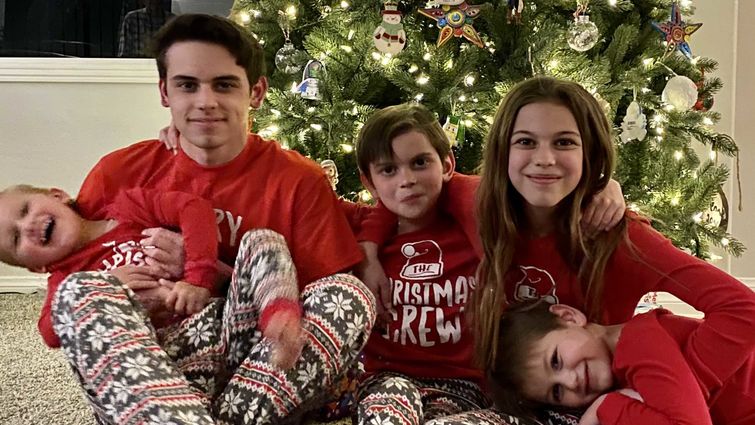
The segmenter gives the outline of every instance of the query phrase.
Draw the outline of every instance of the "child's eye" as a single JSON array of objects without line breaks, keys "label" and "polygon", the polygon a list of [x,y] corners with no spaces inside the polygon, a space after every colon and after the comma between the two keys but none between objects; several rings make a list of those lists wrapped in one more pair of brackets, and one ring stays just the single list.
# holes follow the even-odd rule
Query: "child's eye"
[{"label": "child's eye", "polygon": [[414,165],[420,167],[426,167],[429,161],[425,158],[418,158],[414,161]]},{"label": "child's eye", "polygon": [[13,235],[13,246],[14,248],[17,247],[20,239],[20,232],[18,228],[14,228]]},{"label": "child's eye", "polygon": [[554,402],[558,404],[559,403],[561,403],[562,395],[562,386],[559,384],[555,384],[552,389],[552,397]]},{"label": "child's eye", "polygon": [[525,147],[530,147],[535,145],[535,141],[529,138],[519,138],[521,139],[517,139],[512,142],[512,145],[517,145]]},{"label": "child's eye", "polygon": [[21,217],[25,217],[28,214],[29,210],[29,206],[28,202],[25,202],[22,206],[21,213]]},{"label": "child's eye", "polygon": [[395,173],[396,169],[396,167],[394,166],[384,166],[379,169],[379,173],[383,175],[391,175]]},{"label": "child's eye", "polygon": [[196,87],[196,83],[188,81],[183,81],[185,82],[178,82],[177,87],[185,91],[190,91],[195,89]]},{"label": "child's eye", "polygon": [[216,84],[216,88],[220,90],[226,91],[231,89],[235,87],[235,84],[230,82],[219,82],[217,83]]},{"label": "child's eye", "polygon": [[555,142],[556,146],[561,147],[570,147],[575,146],[577,145],[576,141],[575,141],[571,139],[560,139]]},{"label": "child's eye", "polygon": [[560,369],[560,365],[558,353],[557,349],[556,348],[552,354],[550,362],[553,370],[556,371]]}]

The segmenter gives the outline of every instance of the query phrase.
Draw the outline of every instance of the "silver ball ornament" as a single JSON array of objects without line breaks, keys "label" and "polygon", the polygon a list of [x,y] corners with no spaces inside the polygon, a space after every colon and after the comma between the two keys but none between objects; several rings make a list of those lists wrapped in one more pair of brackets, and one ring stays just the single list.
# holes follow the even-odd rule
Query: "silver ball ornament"
[{"label": "silver ball ornament", "polygon": [[675,109],[684,111],[690,109],[696,102],[698,98],[698,94],[697,87],[691,79],[685,76],[679,75],[670,78],[662,92],[662,101],[674,107]]},{"label": "silver ball ornament", "polygon": [[575,50],[581,52],[591,49],[598,41],[600,36],[600,32],[595,24],[591,22],[588,15],[579,15],[575,21],[570,26],[567,33],[567,42],[570,47]]}]

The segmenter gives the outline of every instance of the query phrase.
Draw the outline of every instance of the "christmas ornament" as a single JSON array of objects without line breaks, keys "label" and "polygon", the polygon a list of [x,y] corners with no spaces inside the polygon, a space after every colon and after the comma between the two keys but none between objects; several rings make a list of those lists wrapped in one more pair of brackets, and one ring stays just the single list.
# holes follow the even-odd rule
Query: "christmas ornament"
[{"label": "christmas ornament", "polygon": [[465,126],[462,120],[457,116],[449,115],[451,116],[447,116],[446,120],[442,127],[445,133],[448,138],[449,142],[452,147],[464,142],[465,134]]},{"label": "christmas ornament", "polygon": [[320,165],[324,171],[330,183],[333,190],[335,191],[337,184],[339,180],[338,175],[338,170],[336,165],[334,161],[329,159],[327,159],[320,162]]},{"label": "christmas ornament", "polygon": [[395,55],[404,49],[406,42],[406,35],[401,22],[401,14],[397,9],[397,4],[389,0],[384,3],[385,8],[382,12],[382,18],[383,22],[377,27],[373,35],[375,45],[378,51]]},{"label": "christmas ornament", "polygon": [[712,225],[719,228],[724,231],[728,229],[729,209],[728,200],[722,187],[717,188],[717,196],[715,196],[708,209],[702,216],[702,220],[707,222]]},{"label": "christmas ornament", "polygon": [[621,140],[625,143],[633,139],[640,141],[644,140],[647,134],[646,126],[647,124],[646,115],[642,113],[642,110],[635,99],[628,107],[621,126],[622,132],[620,136]]},{"label": "christmas ornament", "polygon": [[293,74],[301,70],[307,58],[306,52],[301,51],[295,48],[293,44],[287,38],[284,44],[276,53],[275,58],[275,64],[278,70],[287,74]]},{"label": "christmas ornament", "polygon": [[321,100],[321,94],[319,88],[319,78],[321,78],[325,70],[324,65],[319,60],[309,60],[304,68],[302,78],[302,82],[297,86],[296,90],[300,93],[302,98],[310,100]]},{"label": "christmas ornament", "polygon": [[581,14],[576,17],[574,22],[570,26],[567,32],[567,42],[570,47],[576,51],[583,52],[592,48],[598,41],[600,34],[596,25],[592,22],[590,20],[588,15]]},{"label": "christmas ornament", "polygon": [[438,6],[419,9],[419,13],[436,21],[440,31],[437,43],[438,47],[442,46],[453,36],[458,38],[462,36],[479,47],[484,47],[481,39],[473,26],[473,21],[479,14],[481,5],[468,5],[465,1],[449,0],[435,2],[434,4]]},{"label": "christmas ornament", "polygon": [[694,24],[688,24],[681,20],[681,13],[677,2],[672,3],[670,20],[664,23],[653,22],[652,25],[663,34],[667,45],[664,57],[668,56],[674,49],[678,50],[691,60],[692,54],[689,44],[690,36],[702,26],[702,23]]},{"label": "christmas ornament", "polygon": [[697,102],[698,96],[697,87],[692,80],[685,76],[679,75],[670,78],[662,92],[662,101],[672,106],[678,110],[685,111],[689,109]]},{"label": "christmas ornament", "polygon": [[524,0],[508,0],[508,8],[506,20],[508,24],[515,23],[513,24],[520,25],[521,23],[521,17],[524,6]]}]

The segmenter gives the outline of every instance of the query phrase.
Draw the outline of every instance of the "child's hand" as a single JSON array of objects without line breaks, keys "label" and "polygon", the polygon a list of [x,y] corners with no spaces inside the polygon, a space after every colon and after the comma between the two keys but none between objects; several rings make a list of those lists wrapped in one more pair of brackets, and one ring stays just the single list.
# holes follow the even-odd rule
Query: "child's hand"
[{"label": "child's hand", "polygon": [[301,355],[301,351],[306,341],[299,314],[289,311],[279,311],[272,315],[268,325],[263,332],[263,336],[269,340],[272,344],[272,361],[274,365],[284,370],[290,369],[294,365]]},{"label": "child's hand", "polygon": [[116,278],[127,287],[134,291],[157,288],[160,286],[158,279],[163,276],[160,271],[156,267],[128,265],[109,270],[108,273]]},{"label": "child's hand", "polygon": [[178,233],[160,227],[146,229],[141,232],[146,237],[139,242],[146,257],[145,260],[146,264],[158,270],[163,271],[161,277],[179,279],[183,274],[185,257],[183,236]]},{"label": "child's hand", "polygon": [[598,409],[604,400],[607,394],[603,394],[596,399],[584,413],[581,417],[578,425],[600,425],[600,423],[597,414]]},{"label": "child's hand", "polygon": [[171,120],[171,122],[168,127],[162,128],[159,132],[159,140],[166,148],[171,151],[174,155],[177,154],[177,150],[180,133],[179,132]]},{"label": "child's hand", "polygon": [[377,244],[370,242],[359,242],[365,254],[365,259],[356,267],[355,272],[356,276],[371,290],[376,299],[377,315],[378,322],[387,323],[390,319],[389,312],[393,309],[390,283],[378,258],[377,248]]},{"label": "child's hand", "polygon": [[612,229],[622,218],[626,209],[626,205],[620,185],[615,180],[611,179],[604,190],[595,195],[582,213],[581,224],[584,232],[588,235],[594,234],[601,231],[606,231]]},{"label": "child's hand", "polygon": [[[166,307],[170,309],[175,313],[181,315],[191,315],[199,312],[208,304],[210,297],[210,292],[208,289],[192,285],[186,282],[177,281],[166,301]],[[161,278],[160,283],[163,284],[170,283]]]}]

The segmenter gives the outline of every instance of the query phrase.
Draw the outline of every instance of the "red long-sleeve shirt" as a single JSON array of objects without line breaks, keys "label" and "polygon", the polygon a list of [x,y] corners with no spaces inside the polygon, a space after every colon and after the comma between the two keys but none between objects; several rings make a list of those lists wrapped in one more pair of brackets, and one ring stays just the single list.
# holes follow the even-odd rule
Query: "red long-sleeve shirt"
[{"label": "red long-sleeve shirt", "polygon": [[[700,370],[683,355],[683,349],[704,321],[676,316],[665,310],[658,309],[635,317],[624,325],[614,355],[612,368],[617,388],[630,388],[638,392],[643,398],[642,402],[618,393],[609,393],[598,409],[598,417],[602,425],[683,425],[742,425],[755,424],[755,351],[751,351],[745,362],[741,364],[732,375],[719,377],[716,383],[700,378]],[[725,350],[718,359],[718,363],[739,362],[738,358],[728,359]],[[702,376],[707,376],[708,372],[703,370]]]},{"label": "red long-sleeve shirt", "polygon": [[170,227],[181,231],[184,239],[185,259],[183,281],[215,292],[217,247],[217,232],[214,213],[209,202],[195,196],[180,192],[163,192],[138,188],[120,192],[107,208],[106,217],[119,221],[117,226],[99,237],[80,250],[60,261],[48,266],[49,275],[47,292],[38,323],[38,329],[46,344],[51,347],[60,347],[60,342],[53,329],[51,315],[51,304],[59,285],[69,274],[80,271],[107,271],[127,265],[144,265],[144,254],[139,243],[145,236],[141,233],[144,229],[154,227]]}]

